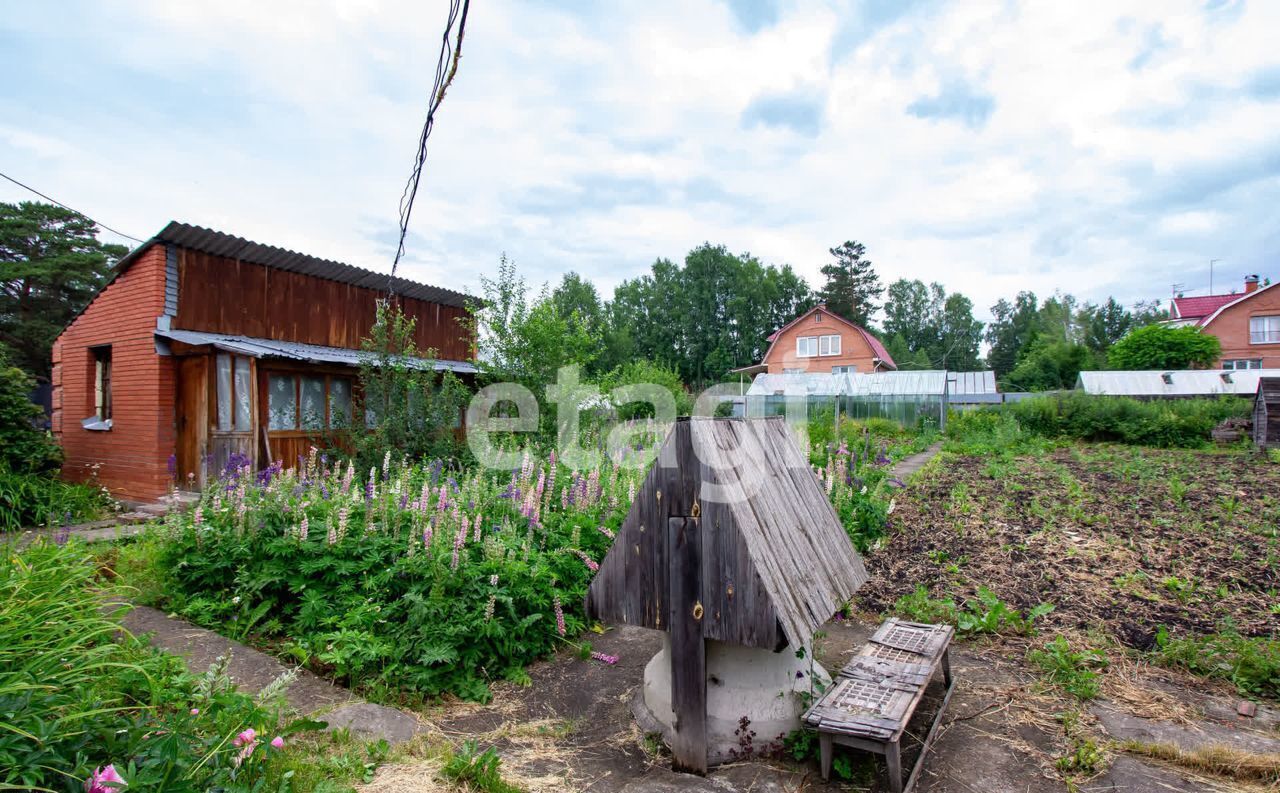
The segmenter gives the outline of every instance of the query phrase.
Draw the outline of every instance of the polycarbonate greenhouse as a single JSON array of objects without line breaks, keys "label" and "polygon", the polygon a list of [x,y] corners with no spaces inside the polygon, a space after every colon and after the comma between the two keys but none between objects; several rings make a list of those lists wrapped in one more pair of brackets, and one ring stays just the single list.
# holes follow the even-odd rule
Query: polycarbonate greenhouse
[{"label": "polycarbonate greenhouse", "polygon": [[793,409],[805,408],[810,416],[816,410],[838,410],[841,415],[856,419],[887,418],[906,426],[917,426],[923,423],[944,427],[948,401],[949,372],[941,370],[924,371],[829,374],[762,374],[757,376],[746,394],[746,414],[752,417],[786,415],[789,404]]}]

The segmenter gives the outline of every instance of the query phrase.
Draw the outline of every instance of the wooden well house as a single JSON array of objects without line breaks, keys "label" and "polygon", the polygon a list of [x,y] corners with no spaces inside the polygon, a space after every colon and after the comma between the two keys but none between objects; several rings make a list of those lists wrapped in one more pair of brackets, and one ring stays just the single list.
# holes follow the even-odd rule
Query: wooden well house
[{"label": "wooden well house", "polygon": [[764,419],[682,419],[675,423],[587,593],[586,610],[594,619],[667,631],[670,639],[672,709],[675,714],[675,737],[669,738],[678,770],[705,772],[707,765],[706,707],[707,695],[706,641],[710,640],[771,651],[809,646],[815,632],[867,581],[867,574],[825,492],[781,417]]},{"label": "wooden well house", "polygon": [[1253,418],[1253,436],[1255,444],[1261,448],[1280,448],[1280,377],[1261,377],[1259,381],[1254,403]]}]

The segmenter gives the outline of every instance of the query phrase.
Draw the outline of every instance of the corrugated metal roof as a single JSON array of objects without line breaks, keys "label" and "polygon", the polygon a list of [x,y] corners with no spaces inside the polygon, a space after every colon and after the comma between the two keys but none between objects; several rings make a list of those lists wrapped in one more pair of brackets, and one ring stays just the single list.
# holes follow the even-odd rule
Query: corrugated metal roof
[{"label": "corrugated metal roof", "polygon": [[[360,350],[299,343],[241,336],[182,330],[156,330],[156,336],[178,342],[194,345],[209,345],[222,350],[259,358],[277,358],[315,363],[329,363],[357,367],[368,354]],[[418,368],[472,374],[478,371],[473,363],[460,361],[410,358],[410,362]]]},{"label": "corrugated metal roof", "polygon": [[1250,370],[1179,370],[1081,371],[1077,383],[1077,388],[1089,394],[1099,395],[1164,397],[1234,395],[1251,395],[1257,392],[1259,378],[1280,376],[1280,369],[1254,369]]},{"label": "corrugated metal roof", "polygon": [[[346,264],[251,241],[225,233],[176,221],[172,221],[150,240],[133,250],[117,264],[117,272],[125,270],[140,253],[154,243],[163,242],[206,253],[258,264],[282,270],[372,289],[384,289],[388,282],[388,275]],[[462,293],[397,277],[393,281],[397,295],[463,308],[471,298]]]},{"label": "corrugated metal roof", "polygon": [[973,395],[994,394],[998,392],[994,371],[990,370],[983,371],[959,372],[947,372],[951,381],[949,391],[950,395]]},{"label": "corrugated metal roof", "polygon": [[947,372],[939,370],[923,370],[868,373],[828,374],[762,374],[757,376],[747,392],[747,396],[848,396],[862,398],[878,398],[894,396],[942,396],[947,387]]}]

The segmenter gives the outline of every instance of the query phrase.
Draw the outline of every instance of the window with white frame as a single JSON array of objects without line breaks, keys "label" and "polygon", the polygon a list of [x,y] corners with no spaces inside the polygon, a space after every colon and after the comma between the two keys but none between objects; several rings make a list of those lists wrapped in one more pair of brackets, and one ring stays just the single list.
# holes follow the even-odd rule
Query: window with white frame
[{"label": "window with white frame", "polygon": [[837,356],[841,354],[841,335],[830,335],[797,337],[797,357]]},{"label": "window with white frame", "polygon": [[834,366],[831,368],[832,374],[841,374],[850,373],[848,374],[856,373],[857,369],[856,365],[845,365],[841,366]]},{"label": "window with white frame", "polygon": [[1262,359],[1227,359],[1222,362],[1222,369],[1227,370],[1237,370],[1258,369],[1262,368]]},{"label": "window with white frame", "polygon": [[1280,343],[1280,315],[1250,317],[1250,342],[1254,344],[1273,343]]}]

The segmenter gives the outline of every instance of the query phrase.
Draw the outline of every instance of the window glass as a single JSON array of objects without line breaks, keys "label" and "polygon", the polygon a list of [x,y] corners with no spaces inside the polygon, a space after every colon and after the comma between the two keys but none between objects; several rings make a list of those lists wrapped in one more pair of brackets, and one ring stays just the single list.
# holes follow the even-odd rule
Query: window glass
[{"label": "window glass", "polygon": [[112,415],[111,386],[111,348],[107,346],[94,349],[95,369],[95,414],[100,421],[110,420]]},{"label": "window glass", "polygon": [[1250,340],[1254,343],[1271,343],[1280,342],[1280,315],[1275,316],[1269,316],[1251,317],[1250,322]]},{"label": "window glass", "polygon": [[825,356],[830,355],[830,344],[831,336],[823,336],[819,338],[819,354]]},{"label": "window glass", "polygon": [[797,357],[812,357],[818,355],[818,337],[799,337],[797,340]]},{"label": "window glass", "polygon": [[303,429],[323,429],[325,425],[325,381],[323,376],[302,376],[301,381],[301,416]]},{"label": "window glass", "polygon": [[329,403],[330,424],[334,427],[349,427],[351,422],[351,382],[345,378],[333,377],[329,383]]},{"label": "window glass", "polygon": [[234,430],[242,432],[252,431],[251,405],[252,393],[250,362],[247,358],[237,356],[234,360],[234,386],[235,394],[234,417]]},{"label": "window glass", "polygon": [[232,376],[231,371],[231,356],[227,354],[218,354],[215,359],[216,365],[216,428],[220,431],[231,431]]},{"label": "window glass", "polygon": [[841,346],[842,338],[839,334],[830,336],[830,355],[841,355]]},{"label": "window glass", "polygon": [[291,430],[297,428],[297,397],[295,383],[295,377],[291,375],[273,375],[269,376],[269,395],[268,399],[269,429],[276,430]]}]

